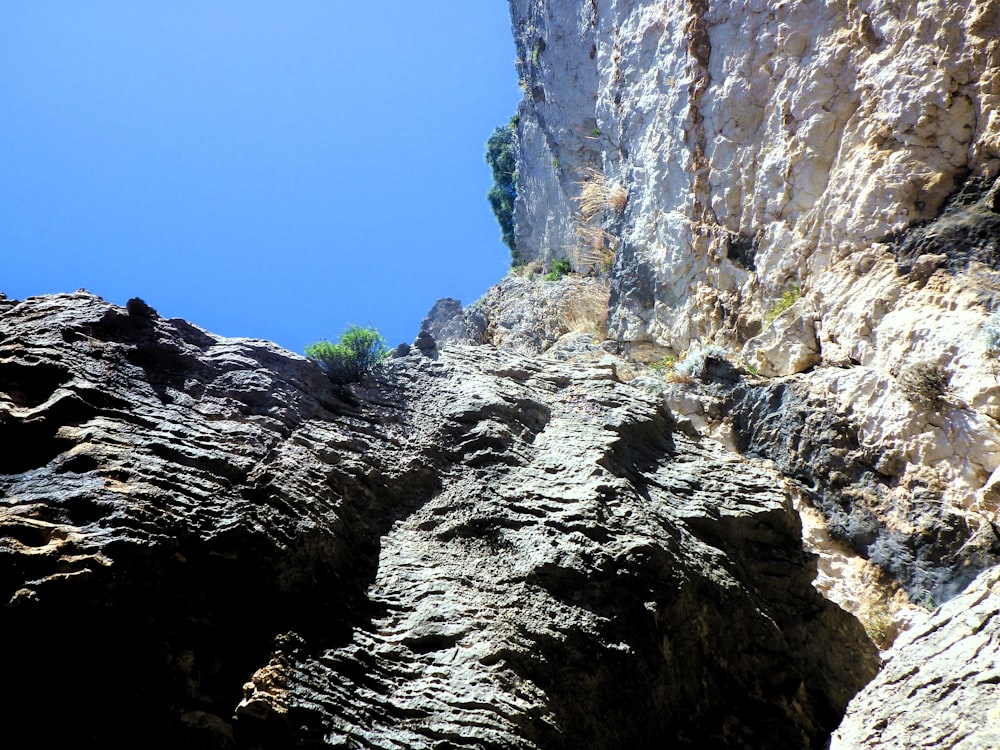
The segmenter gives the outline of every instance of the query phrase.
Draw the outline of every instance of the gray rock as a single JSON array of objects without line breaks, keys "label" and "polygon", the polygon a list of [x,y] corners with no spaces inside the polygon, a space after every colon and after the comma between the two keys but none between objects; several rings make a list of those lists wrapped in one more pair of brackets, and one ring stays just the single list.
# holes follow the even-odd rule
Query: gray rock
[{"label": "gray rock", "polygon": [[439,345],[452,344],[468,344],[481,343],[471,335],[465,320],[461,303],[457,300],[452,298],[442,298],[435,303],[422,322],[419,330],[428,332]]},{"label": "gray rock", "polygon": [[853,699],[842,724],[833,737],[830,750],[887,750],[891,748],[971,750],[1000,747],[1000,568],[994,568],[983,573],[960,595],[938,609],[923,623],[906,632],[889,653],[886,665],[877,677]]},{"label": "gray rock", "polygon": [[756,365],[761,375],[768,377],[789,375],[805,371],[820,363],[820,347],[816,331],[817,315],[801,298],[782,313],[758,335],[748,341],[743,349],[743,359]]},{"label": "gray rock", "polygon": [[807,380],[787,380],[783,382],[745,383],[718,395],[725,404],[722,408],[732,423],[735,446],[740,452],[774,461],[779,471],[797,483],[810,503],[821,511],[831,534],[890,574],[906,589],[913,601],[945,601],[964,588],[977,573],[1000,562],[1000,558],[985,545],[970,544],[976,534],[964,518],[942,506],[933,486],[914,491],[912,500],[905,505],[893,501],[889,490],[897,480],[901,459],[897,454],[877,454],[861,444],[856,416],[842,413],[830,407],[823,389],[811,389]]},{"label": "gray rock", "polygon": [[88,294],[30,299],[0,314],[0,595],[0,629],[8,643],[3,694],[7,731],[16,737],[45,725],[48,744],[87,743],[108,747],[273,748],[292,747],[606,748],[681,745],[755,748],[822,747],[850,698],[875,673],[877,654],[856,620],[820,597],[810,585],[816,564],[802,549],[799,523],[777,474],[678,431],[658,398],[616,381],[609,369],[518,356],[489,347],[451,347],[431,357],[394,358],[364,383],[335,389],[315,364],[264,342],[219,338],[181,321],[129,314]]},{"label": "gray rock", "polygon": [[[488,344],[521,354],[542,354],[568,334],[589,334],[591,342],[605,339],[608,296],[609,291],[605,282],[596,279],[569,275],[556,282],[546,281],[538,277],[507,277],[489,289],[483,297],[463,311],[460,319],[454,306],[437,303],[425,320],[425,326],[443,331],[445,339],[437,339],[442,343],[459,343]],[[456,335],[455,331],[465,331],[465,335]]]},{"label": "gray rock", "polygon": [[519,78],[526,93],[518,109],[516,148],[518,171],[518,193],[515,202],[515,233],[518,255],[525,261],[537,260],[550,261],[569,255],[578,245],[579,215],[576,198],[589,170],[601,164],[601,152],[609,143],[594,134],[597,127],[597,96],[600,79],[596,58],[596,6],[533,0],[510,0]]},{"label": "gray rock", "polygon": [[436,350],[437,344],[431,333],[426,330],[421,330],[413,343],[413,347],[422,353],[426,354]]},{"label": "gray rock", "polygon": [[995,270],[1000,270],[1000,180],[989,181],[973,177],[950,197],[940,215],[930,222],[907,229],[894,238],[892,243],[900,272],[912,274],[917,281],[924,281],[938,267],[945,266],[954,272],[964,269],[971,263],[980,263]]}]

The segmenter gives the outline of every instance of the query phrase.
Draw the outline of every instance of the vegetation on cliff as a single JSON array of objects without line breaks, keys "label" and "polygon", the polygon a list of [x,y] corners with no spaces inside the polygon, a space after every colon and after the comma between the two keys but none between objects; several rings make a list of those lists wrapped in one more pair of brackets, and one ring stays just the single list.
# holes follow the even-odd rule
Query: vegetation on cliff
[{"label": "vegetation on cliff", "polygon": [[513,265],[520,265],[522,261],[518,253],[514,232],[514,205],[517,194],[517,165],[514,150],[514,119],[509,124],[497,127],[487,141],[485,159],[492,171],[494,183],[486,195],[488,199],[502,231],[502,240],[510,249]]},{"label": "vegetation on cliff", "polygon": [[385,340],[376,329],[350,325],[335,344],[325,340],[306,346],[306,355],[318,363],[333,383],[344,384],[358,381],[388,357],[389,349]]}]

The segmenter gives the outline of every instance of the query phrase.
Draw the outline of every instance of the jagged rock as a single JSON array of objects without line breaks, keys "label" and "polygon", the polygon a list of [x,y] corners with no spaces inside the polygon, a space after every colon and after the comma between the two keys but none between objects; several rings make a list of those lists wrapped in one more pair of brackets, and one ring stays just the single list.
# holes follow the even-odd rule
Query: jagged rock
[{"label": "jagged rock", "polygon": [[[741,319],[760,318],[765,300],[794,280],[832,302],[848,300],[856,291],[827,273],[832,264],[938,216],[948,197],[964,186],[988,186],[1000,167],[999,44],[994,0],[974,6],[947,0],[906,0],[888,5],[833,5],[823,2],[669,2],[630,0],[584,4],[572,0],[510,0],[524,98],[518,110],[518,192],[515,208],[515,233],[521,257],[547,259],[581,249],[580,227],[590,225],[580,206],[581,186],[593,171],[622,186],[628,197],[625,211],[589,228],[606,230],[620,240],[613,274],[612,334],[624,342],[652,340],[681,352],[699,340],[743,346]],[[901,263],[913,252],[984,258],[994,257],[996,212],[985,204],[943,234],[934,229],[938,242],[914,242],[902,251]],[[732,315],[704,315],[703,298],[708,290]]]},{"label": "jagged rock", "polygon": [[784,376],[802,372],[818,364],[821,360],[819,344],[816,332],[817,319],[815,313],[804,300],[800,299],[779,315],[762,333],[748,341],[743,350],[744,359],[756,365],[760,374],[766,377]]},{"label": "jagged rock", "polygon": [[436,302],[422,324],[422,331],[431,332],[440,344],[488,344],[521,354],[541,354],[569,334],[589,333],[592,340],[605,340],[608,297],[608,286],[600,280],[572,275],[555,282],[533,277],[507,277],[487,291],[484,296],[464,310],[457,301],[446,298]]},{"label": "jagged rock", "polygon": [[964,269],[973,263],[982,264],[994,270],[1000,270],[1000,180],[989,183],[980,179],[972,179],[950,198],[939,216],[924,225],[913,227],[901,233],[894,245],[897,262],[901,271],[925,279],[934,268],[949,263],[953,270]]},{"label": "jagged rock", "polygon": [[1000,458],[1000,428],[991,420],[954,404],[936,414],[909,402],[894,381],[866,368],[840,369],[826,368],[807,378],[744,384],[732,390],[714,411],[728,418],[735,447],[742,452],[773,460],[782,473],[798,482],[807,498],[821,511],[832,534],[878,565],[904,585],[913,599],[942,602],[959,592],[980,570],[1000,563],[989,522],[995,503],[974,504],[977,491],[984,485]]},{"label": "jagged rock", "polygon": [[1000,747],[1000,568],[994,568],[981,574],[967,589],[902,636],[887,656],[887,662],[881,672],[851,703],[844,721],[832,738],[831,750],[879,750],[893,748],[948,750],[976,750]]},{"label": "jagged rock", "polygon": [[209,748],[350,747],[609,748],[678,745],[757,748],[822,747],[852,695],[875,673],[876,653],[856,620],[821,598],[810,585],[816,563],[801,548],[799,523],[777,474],[676,429],[659,399],[615,380],[612,368],[521,357],[489,347],[442,349],[438,357],[398,357],[360,384],[334,387],[314,363],[260,341],[223,339],[134,303],[126,311],[82,293],[30,299],[4,308],[0,320],[0,596],[0,629],[8,643],[2,696],[8,733],[48,744]]},{"label": "jagged rock", "polygon": [[421,324],[420,331],[426,332],[439,344],[476,344],[482,341],[468,329],[460,301],[452,298],[442,298],[435,303],[425,317]]},{"label": "jagged rock", "polygon": [[[888,566],[913,595],[953,596],[984,565],[993,564],[990,525],[1000,520],[997,493],[986,490],[987,480],[1000,466],[995,420],[1000,419],[1000,363],[987,346],[982,325],[1000,301],[998,261],[1000,41],[997,1],[968,6],[944,0],[908,1],[876,7],[808,2],[662,2],[627,0],[580,5],[566,0],[511,0],[514,33],[526,95],[518,110],[516,234],[525,259],[580,250],[585,233],[602,230],[618,239],[610,272],[609,337],[636,358],[656,348],[678,354],[704,344],[718,345],[769,378],[801,374],[794,387],[822,412],[824,399],[835,401],[873,463],[865,473],[805,466],[801,474],[820,483],[810,488],[838,537]],[[946,403],[903,404],[898,378],[922,363],[949,371],[951,392]],[[594,170],[628,194],[623,211],[588,220],[579,197]],[[733,421],[718,404],[678,398],[689,424],[726,438]],[[804,421],[775,413],[802,407],[775,395],[775,409],[753,409],[746,427],[760,436],[770,429],[764,419]],[[796,283],[809,294],[763,330],[770,301]],[[864,376],[831,377],[825,365],[864,369]],[[785,442],[777,441],[779,466],[788,467]],[[871,540],[899,539],[883,548]],[[868,476],[883,476],[873,491]]]}]

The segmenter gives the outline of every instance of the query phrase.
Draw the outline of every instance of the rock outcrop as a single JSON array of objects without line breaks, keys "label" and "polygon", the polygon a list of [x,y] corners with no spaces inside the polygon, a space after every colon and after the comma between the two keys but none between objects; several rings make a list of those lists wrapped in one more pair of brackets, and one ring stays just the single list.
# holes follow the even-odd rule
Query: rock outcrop
[{"label": "rock outcrop", "polygon": [[[1000,13],[994,1],[975,4],[907,0],[889,5],[864,2],[660,2],[637,0],[587,3],[574,0],[510,0],[524,99],[518,111],[518,191],[515,234],[521,257],[549,259],[582,252],[580,227],[607,230],[619,243],[613,275],[612,332],[622,341],[656,340],[682,350],[701,337],[738,347],[754,335],[764,310],[794,282],[826,295],[851,293],[826,277],[830,267],[860,250],[938,215],[947,198],[970,176],[989,181],[1000,168],[1000,124],[997,83],[1000,78]],[[628,196],[594,215],[575,200],[596,183],[620,186]]]},{"label": "rock outcrop", "polygon": [[800,524],[778,473],[679,429],[659,398],[617,380],[612,366],[523,357],[489,347],[444,347],[395,358],[364,384],[337,388],[310,362],[261,341],[221,339],[180,320],[164,320],[138,299],[122,309],[82,293],[0,303],[0,585],[0,628],[8,644],[3,695],[7,733],[47,744],[208,748],[347,747],[610,748],[679,745],[754,748],[823,747],[850,699],[876,672],[877,655],[858,622],[812,589],[816,561],[802,549]]},{"label": "rock outcrop", "polygon": [[982,330],[1000,291],[998,219],[1000,4],[947,2],[699,2],[510,0],[525,98],[518,109],[516,234],[521,257],[549,260],[567,254],[583,269],[598,250],[612,250],[607,331],[619,350],[645,360],[718,346],[735,366],[773,380],[733,395],[699,390],[698,384],[666,387],[666,401],[689,421],[733,447],[774,460],[818,508],[835,536],[901,581],[914,599],[941,602],[960,591],[978,571],[997,563],[1000,365]]},{"label": "rock outcrop", "polygon": [[1000,747],[1000,568],[982,573],[962,594],[944,605],[924,622],[905,633],[890,653],[885,669],[851,702],[847,717],[832,739],[831,750],[871,750],[893,748],[975,750]]},{"label": "rock outcrop", "polygon": [[[518,190],[515,231],[520,258],[548,261],[566,255],[584,272],[603,256],[609,282],[608,331],[615,350],[658,365],[660,375],[639,371],[636,382],[659,394],[680,423],[746,455],[766,459],[798,489],[804,506],[830,536],[832,559],[857,554],[867,580],[888,578],[888,594],[875,589],[840,596],[897,621],[890,629],[871,622],[871,633],[905,627],[913,601],[929,607],[952,599],[981,572],[1000,563],[1000,345],[985,323],[1000,303],[1000,2],[903,1],[894,3],[733,1],[705,2],[510,0],[524,98],[517,113]],[[685,362],[710,350],[742,373],[745,379],[721,378]],[[987,680],[954,695],[972,708],[995,697]],[[884,736],[909,747],[902,721]],[[993,737],[976,733],[961,746],[988,746]],[[964,737],[959,711],[954,736]]]},{"label": "rock outcrop", "polygon": [[[997,568],[1000,556],[1000,344],[983,329],[1000,300],[1000,0],[864,2],[510,0],[524,100],[517,114],[516,256],[530,264],[467,307],[445,299],[433,308],[416,339],[363,384],[334,387],[314,364],[263,341],[222,339],[132,299],[124,310],[85,293],[0,302],[0,625],[8,646],[2,702],[9,733],[42,744],[256,749],[293,747],[464,748],[824,748],[851,701],[833,748],[997,746]],[[904,626],[878,678],[879,655],[857,620],[819,595],[818,586],[864,618],[869,635],[885,647]],[[529,274],[565,256],[582,275],[548,283]],[[832,549],[821,565],[803,547],[802,516],[812,544]]]},{"label": "rock outcrop", "polygon": [[439,300],[428,313],[421,325],[421,333],[426,333],[442,344],[489,344],[517,354],[543,354],[565,337],[580,334],[589,334],[592,341],[604,342],[607,338],[607,313],[609,289],[606,283],[594,278],[567,277],[557,282],[548,281],[536,274],[527,273],[523,276],[509,276],[496,284],[474,303],[465,308],[456,300],[448,298]]}]

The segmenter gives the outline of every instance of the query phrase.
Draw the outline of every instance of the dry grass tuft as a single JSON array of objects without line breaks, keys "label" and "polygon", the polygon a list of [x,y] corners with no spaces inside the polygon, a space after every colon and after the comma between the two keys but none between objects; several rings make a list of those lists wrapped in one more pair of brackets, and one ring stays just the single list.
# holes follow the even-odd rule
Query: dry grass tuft
[{"label": "dry grass tuft", "polygon": [[573,251],[577,269],[590,268],[599,273],[607,273],[612,268],[618,244],[618,238],[606,231],[596,220],[600,214],[622,214],[628,199],[628,193],[624,186],[609,180],[598,169],[591,169],[580,183],[580,193],[576,199],[579,207],[580,215],[577,230],[579,241],[578,247]]},{"label": "dry grass tuft", "polygon": [[906,399],[915,405],[936,411],[944,406],[951,391],[950,383],[951,373],[946,367],[930,362],[919,362],[908,367],[901,373],[898,382]]},{"label": "dry grass tuft", "polygon": [[618,245],[618,239],[606,231],[592,224],[579,223],[577,229],[579,243],[574,252],[575,266],[580,270],[591,266],[596,272],[607,273],[613,265]]},{"label": "dry grass tuft", "polygon": [[584,222],[590,222],[600,213],[606,210],[619,215],[624,209],[629,195],[625,187],[608,179],[598,169],[591,169],[580,183],[580,194],[576,199]]},{"label": "dry grass tuft", "polygon": [[616,214],[620,214],[624,211],[628,198],[628,190],[623,186],[617,183],[611,186],[608,197],[608,207]]},{"label": "dry grass tuft", "polygon": [[520,265],[510,267],[507,273],[508,276],[519,278],[531,278],[535,276],[540,275],[544,272],[544,263],[540,260],[536,260]]},{"label": "dry grass tuft", "polygon": [[572,333],[593,333],[598,340],[607,339],[608,304],[610,289],[606,283],[589,280],[583,283],[562,301],[559,314],[568,331]]}]

